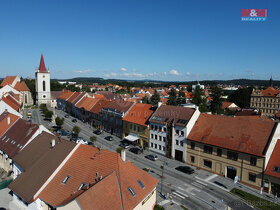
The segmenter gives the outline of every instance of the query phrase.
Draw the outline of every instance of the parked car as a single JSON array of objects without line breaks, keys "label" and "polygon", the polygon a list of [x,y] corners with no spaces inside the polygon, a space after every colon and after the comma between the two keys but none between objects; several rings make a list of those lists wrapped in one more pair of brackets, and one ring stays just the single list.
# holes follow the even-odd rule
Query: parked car
[{"label": "parked car", "polygon": [[150,160],[154,161],[158,160],[158,156],[156,155],[150,154],[152,155],[147,155],[144,157]]},{"label": "parked car", "polygon": [[194,173],[194,169],[190,168],[192,167],[186,166],[179,166],[175,168],[175,169],[184,173],[190,174]]},{"label": "parked car", "polygon": [[215,184],[220,186],[226,189],[228,188],[223,184],[219,182],[215,181],[214,182]]},{"label": "parked car", "polygon": [[129,150],[129,151],[135,154],[140,154],[142,152],[141,149],[137,148],[138,147],[134,147],[130,149]]},{"label": "parked car", "polygon": [[106,136],[105,139],[109,141],[113,141],[113,137],[111,136]]},{"label": "parked car", "polygon": [[93,145],[93,142],[89,141],[88,142],[87,141],[88,145]]},{"label": "parked car", "polygon": [[95,130],[93,133],[97,135],[99,135],[103,132],[100,130]]},{"label": "parked car", "polygon": [[150,170],[150,168],[146,167],[144,168],[143,169],[143,170],[149,172]]},{"label": "parked car", "polygon": [[123,142],[118,146],[125,148],[125,149],[129,148],[129,144],[124,142]]},{"label": "parked car", "polygon": [[73,119],[72,122],[75,123],[77,122],[77,119]]},{"label": "parked car", "polygon": [[79,136],[76,140],[76,143],[82,142],[80,143],[85,144],[87,145],[89,143],[87,141],[80,137]]},{"label": "parked car", "polygon": [[69,118],[69,115],[67,114],[66,113],[65,118]]}]

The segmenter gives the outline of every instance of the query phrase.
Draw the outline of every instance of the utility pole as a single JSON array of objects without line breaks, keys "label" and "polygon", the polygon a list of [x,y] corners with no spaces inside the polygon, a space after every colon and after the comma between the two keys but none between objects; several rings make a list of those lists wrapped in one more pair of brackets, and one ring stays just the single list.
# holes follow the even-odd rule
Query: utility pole
[{"label": "utility pole", "polygon": [[164,157],[163,165],[161,167],[162,171],[161,182],[161,194],[163,197],[163,191],[162,193],[163,186],[163,182],[164,168],[166,164],[167,166],[166,160]]}]

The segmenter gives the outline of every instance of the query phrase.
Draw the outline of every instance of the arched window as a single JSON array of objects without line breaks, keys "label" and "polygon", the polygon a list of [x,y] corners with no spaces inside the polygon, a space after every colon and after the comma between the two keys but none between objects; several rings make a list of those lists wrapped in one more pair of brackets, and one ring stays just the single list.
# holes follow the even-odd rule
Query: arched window
[{"label": "arched window", "polygon": [[43,81],[43,91],[46,91],[46,88],[45,81]]}]

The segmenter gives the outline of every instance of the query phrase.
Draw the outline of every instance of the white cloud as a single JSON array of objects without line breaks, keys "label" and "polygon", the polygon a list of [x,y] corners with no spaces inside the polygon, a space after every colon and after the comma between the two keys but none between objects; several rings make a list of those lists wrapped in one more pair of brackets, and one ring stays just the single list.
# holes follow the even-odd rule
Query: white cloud
[{"label": "white cloud", "polygon": [[186,72],[186,75],[189,76],[190,76],[190,72]]},{"label": "white cloud", "polygon": [[136,73],[135,72],[131,73],[125,73],[121,75],[125,77],[132,78],[132,77],[135,78],[144,78],[148,76],[146,75],[144,75],[140,73]]},{"label": "white cloud", "polygon": [[124,68],[120,68],[120,71],[125,72],[127,72],[127,69],[123,67]]},{"label": "white cloud", "polygon": [[89,70],[76,70],[73,72],[83,74],[85,73],[89,73],[93,71],[94,70],[87,69]]},{"label": "white cloud", "polygon": [[117,77],[119,75],[117,73],[113,72],[109,73],[104,74],[104,77],[109,78],[113,77]]},{"label": "white cloud", "polygon": [[173,69],[174,70],[170,70],[169,73],[170,75],[174,75],[179,76],[180,74],[177,70]]},{"label": "white cloud", "polygon": [[167,74],[167,72],[163,72],[163,75],[166,76]]}]

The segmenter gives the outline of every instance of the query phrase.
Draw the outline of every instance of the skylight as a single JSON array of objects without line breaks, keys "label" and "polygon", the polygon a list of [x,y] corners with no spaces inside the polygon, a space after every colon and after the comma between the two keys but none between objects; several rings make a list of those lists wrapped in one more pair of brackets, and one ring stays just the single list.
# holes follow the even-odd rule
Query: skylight
[{"label": "skylight", "polygon": [[5,143],[7,143],[10,139],[11,138],[8,138]]},{"label": "skylight", "polygon": [[4,141],[6,137],[5,135],[2,139],[2,141]]},{"label": "skylight", "polygon": [[145,187],[141,180],[137,179],[139,180],[137,181],[142,188],[143,189],[145,189]]},{"label": "skylight", "polygon": [[69,180],[70,176],[66,176],[62,183],[65,184],[67,184],[65,183]]},{"label": "skylight", "polygon": [[279,166],[275,166],[273,170],[275,172],[276,172],[280,173]]},{"label": "skylight", "polygon": [[179,119],[178,118],[177,123],[183,124],[187,123],[187,120]]},{"label": "skylight", "polygon": [[134,198],[135,195],[136,197],[136,194],[132,188],[130,186],[128,189]]},{"label": "skylight", "polygon": [[79,190],[81,190],[85,185],[85,183],[83,182],[78,189]]}]

